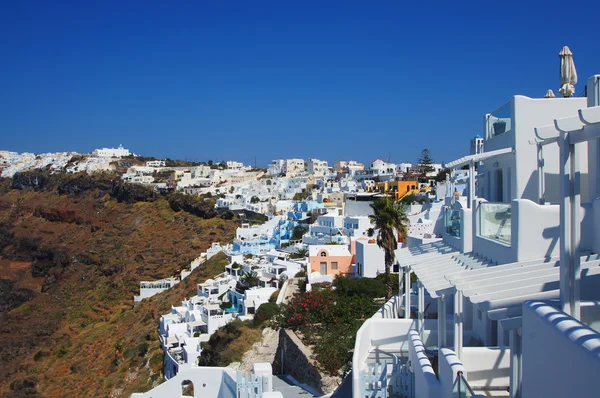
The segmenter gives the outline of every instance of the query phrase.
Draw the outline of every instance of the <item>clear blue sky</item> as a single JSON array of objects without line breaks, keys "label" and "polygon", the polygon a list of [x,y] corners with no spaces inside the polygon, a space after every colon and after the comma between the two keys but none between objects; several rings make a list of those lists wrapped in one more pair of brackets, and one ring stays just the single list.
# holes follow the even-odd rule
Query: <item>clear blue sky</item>
[{"label": "clear blue sky", "polygon": [[550,88],[558,92],[559,51],[565,43],[572,49],[580,80],[576,92],[582,92],[587,77],[600,71],[599,32],[600,2],[538,2],[492,2],[318,1],[278,1],[138,1],[3,1],[0,10],[0,148],[21,152],[86,151],[122,144],[137,153],[149,156],[196,159],[235,159],[264,166],[275,157],[314,157],[328,160],[351,159],[367,162],[375,158],[415,161],[421,149],[429,148],[435,161],[449,161],[468,153],[469,138],[481,132],[484,114],[506,103],[514,93],[540,97]]}]

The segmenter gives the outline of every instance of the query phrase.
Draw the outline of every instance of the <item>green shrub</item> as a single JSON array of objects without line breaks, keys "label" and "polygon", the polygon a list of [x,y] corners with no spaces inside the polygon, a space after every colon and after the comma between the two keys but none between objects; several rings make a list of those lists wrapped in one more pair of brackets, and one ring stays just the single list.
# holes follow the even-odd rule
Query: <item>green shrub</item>
[{"label": "green shrub", "polygon": [[144,342],[137,346],[126,349],[124,353],[123,352],[123,357],[126,359],[132,358],[137,356],[141,357],[145,356],[148,351],[149,346],[148,343]]},{"label": "green shrub", "polygon": [[306,271],[307,270],[303,269],[301,270],[295,274],[295,278],[306,277],[307,275],[306,276]]},{"label": "green shrub", "polygon": [[279,289],[272,293],[272,295],[270,297],[268,302],[271,303],[275,303],[277,300],[278,296],[280,292],[280,290]]},{"label": "green shrub", "polygon": [[57,358],[61,358],[65,356],[68,352],[67,348],[63,345],[62,344],[56,352],[55,355]]},{"label": "green shrub", "polygon": [[268,302],[270,303],[265,303],[260,306],[256,312],[253,320],[254,324],[254,327],[259,327],[263,325],[266,321],[270,320],[275,317],[279,314],[279,306],[273,302]]}]

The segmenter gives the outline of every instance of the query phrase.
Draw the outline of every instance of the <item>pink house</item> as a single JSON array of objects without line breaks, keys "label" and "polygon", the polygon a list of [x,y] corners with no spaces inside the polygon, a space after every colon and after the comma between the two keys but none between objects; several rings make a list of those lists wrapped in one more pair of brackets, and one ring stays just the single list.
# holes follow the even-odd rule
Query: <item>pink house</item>
[{"label": "pink house", "polygon": [[336,275],[340,274],[345,275],[354,273],[352,262],[352,255],[348,247],[344,245],[310,245],[309,252],[310,272],[318,272],[322,275]]}]

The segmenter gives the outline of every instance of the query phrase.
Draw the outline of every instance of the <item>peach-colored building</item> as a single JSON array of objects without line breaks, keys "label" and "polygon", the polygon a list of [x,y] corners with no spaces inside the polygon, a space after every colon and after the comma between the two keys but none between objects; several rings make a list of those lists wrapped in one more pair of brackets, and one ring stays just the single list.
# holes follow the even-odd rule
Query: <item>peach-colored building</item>
[{"label": "peach-colored building", "polygon": [[336,275],[340,274],[345,275],[353,274],[354,272],[352,265],[352,255],[347,245],[310,245],[309,252],[310,272],[318,272],[322,275]]}]

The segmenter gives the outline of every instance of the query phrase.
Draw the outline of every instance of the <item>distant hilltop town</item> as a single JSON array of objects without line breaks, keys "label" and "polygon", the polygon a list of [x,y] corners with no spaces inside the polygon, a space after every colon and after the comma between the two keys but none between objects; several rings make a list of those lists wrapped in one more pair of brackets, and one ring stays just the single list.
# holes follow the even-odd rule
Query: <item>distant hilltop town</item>
[{"label": "distant hilltop town", "polygon": [[0,150],[0,169],[2,177],[12,177],[15,173],[37,169],[48,170],[51,172],[58,172],[63,171],[69,173],[74,173],[83,171],[87,172],[115,170],[114,165],[110,166],[114,158],[119,158],[136,155],[121,146],[117,148],[108,148],[96,149],[88,155],[83,155],[76,152],[61,152],[37,154],[25,152],[21,154],[4,150]]}]

